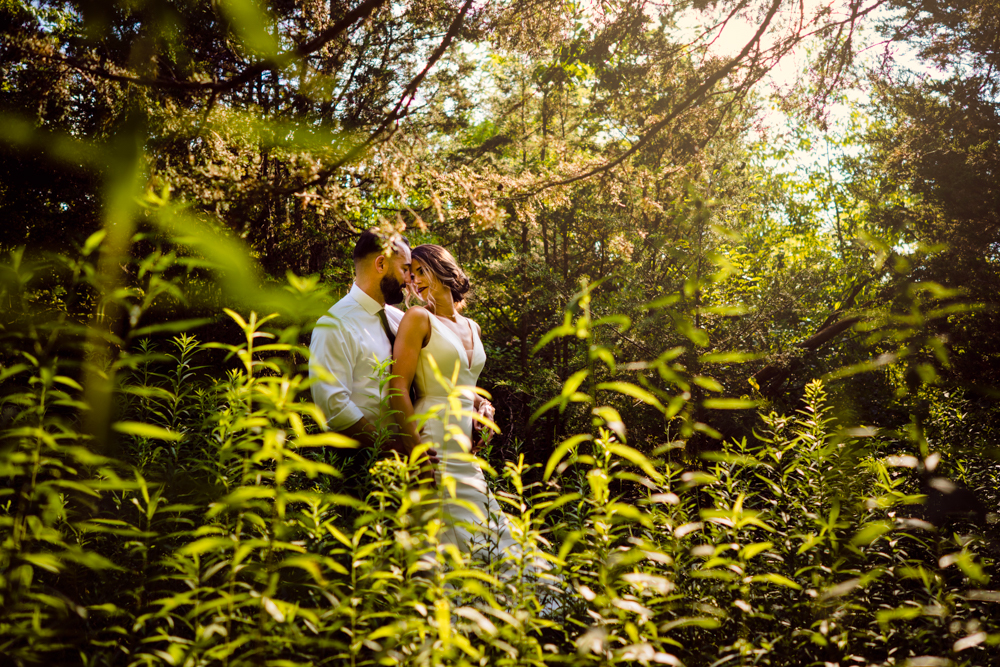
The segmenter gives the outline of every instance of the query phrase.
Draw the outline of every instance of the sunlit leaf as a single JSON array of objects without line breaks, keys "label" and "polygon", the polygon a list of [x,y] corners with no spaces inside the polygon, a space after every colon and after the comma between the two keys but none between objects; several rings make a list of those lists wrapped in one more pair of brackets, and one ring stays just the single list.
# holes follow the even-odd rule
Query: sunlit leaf
[{"label": "sunlit leaf", "polygon": [[855,545],[869,545],[879,537],[892,529],[892,525],[888,522],[882,521],[878,521],[865,524],[851,540],[851,543]]},{"label": "sunlit leaf", "polygon": [[595,388],[599,390],[613,391],[630,397],[664,411],[665,409],[657,397],[650,392],[635,385],[630,383],[619,381],[599,383]]},{"label": "sunlit leaf", "polygon": [[769,583],[797,590],[802,589],[801,585],[785,576],[777,573],[767,573],[759,575],[755,575],[750,578],[750,581],[755,583],[760,582]]},{"label": "sunlit leaf", "polygon": [[735,398],[709,398],[704,400],[702,404],[709,409],[732,410],[739,410],[755,408],[759,405],[759,402],[751,399]]},{"label": "sunlit leaf", "polygon": [[146,438],[171,441],[178,441],[182,439],[183,435],[159,426],[146,423],[130,421],[122,421],[112,424],[113,430],[123,434]]}]

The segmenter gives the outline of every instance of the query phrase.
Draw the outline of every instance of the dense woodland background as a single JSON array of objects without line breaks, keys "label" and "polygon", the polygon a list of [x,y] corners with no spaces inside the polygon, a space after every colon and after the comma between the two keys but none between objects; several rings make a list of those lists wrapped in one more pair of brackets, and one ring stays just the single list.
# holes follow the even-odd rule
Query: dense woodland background
[{"label": "dense woodland background", "polygon": [[[996,539],[1000,265],[1000,5],[992,0],[701,1],[362,1],[145,0],[76,2],[0,0],[0,438],[0,661],[4,664],[414,664],[997,665]],[[460,561],[425,573],[421,551],[436,552],[406,465],[374,459],[321,430],[309,397],[304,346],[313,322],[350,285],[353,239],[368,226],[447,246],[468,270],[476,292],[466,314],[480,322],[489,360],[480,384],[495,397],[498,429],[484,455],[532,554],[552,560],[560,578],[543,583]]]}]

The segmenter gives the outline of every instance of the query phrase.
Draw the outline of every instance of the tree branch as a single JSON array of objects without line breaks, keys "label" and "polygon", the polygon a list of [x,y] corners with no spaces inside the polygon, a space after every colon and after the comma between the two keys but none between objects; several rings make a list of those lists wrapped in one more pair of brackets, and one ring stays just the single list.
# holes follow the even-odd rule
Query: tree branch
[{"label": "tree branch", "polygon": [[392,124],[406,116],[410,105],[413,101],[419,87],[430,71],[447,50],[458,33],[474,0],[465,0],[458,14],[450,26],[442,41],[428,60],[425,66],[409,83],[393,109],[378,127],[362,142],[355,146],[336,162],[310,181],[295,188],[295,190],[323,184],[340,168],[355,159],[375,143]]},{"label": "tree branch", "polygon": [[231,91],[251,81],[264,71],[282,69],[295,61],[309,56],[322,48],[356,22],[366,19],[380,6],[385,4],[386,0],[365,0],[334,24],[311,39],[289,50],[276,55],[273,59],[265,59],[251,64],[234,77],[221,81],[203,82],[199,81],[157,78],[153,79],[117,74],[102,68],[89,67],[72,58],[61,56],[57,59],[76,69],[115,81],[148,87],[207,93],[215,95]]},{"label": "tree branch", "polygon": [[[593,176],[612,169],[625,161],[653,140],[653,138],[685,112],[702,100],[717,83],[738,67],[754,48],[759,48],[761,39],[780,9],[783,0],[773,0],[757,31],[738,54],[710,76],[662,119],[650,126],[640,138],[627,150],[619,156],[611,160],[582,173],[543,183],[522,196],[526,198],[532,197],[549,188],[567,185]],[[797,35],[787,40],[755,55],[752,61],[757,62],[763,54],[783,50],[787,51],[807,38],[823,31],[830,25],[854,25],[861,17],[870,14],[889,0],[875,0],[872,5],[862,10],[852,4],[852,12],[848,18],[815,29],[805,33],[801,32],[805,27],[800,19]],[[742,3],[729,16],[707,32],[727,23],[744,4]],[[760,79],[762,74],[749,81],[744,82],[740,87],[744,88]]]},{"label": "tree branch", "polygon": [[721,80],[737,67],[760,41],[781,5],[783,0],[772,0],[771,6],[754,36],[743,48],[740,53],[711,75],[663,118],[652,125],[630,148],[613,160],[580,174],[542,185],[527,196],[534,196],[546,188],[567,185],[590,177],[613,168],[623,162],[636,153],[653,139],[657,134],[685,111],[689,109]]}]

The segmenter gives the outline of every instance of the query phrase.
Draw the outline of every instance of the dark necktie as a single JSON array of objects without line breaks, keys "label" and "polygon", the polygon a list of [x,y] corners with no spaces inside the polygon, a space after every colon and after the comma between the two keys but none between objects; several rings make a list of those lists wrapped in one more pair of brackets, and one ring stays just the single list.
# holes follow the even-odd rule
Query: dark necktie
[{"label": "dark necktie", "polygon": [[[396,336],[392,332],[388,322],[385,310],[382,309],[378,311],[378,316],[382,327],[390,343],[390,347],[393,348]],[[409,389],[409,395],[412,403],[417,401],[417,395],[416,386],[414,382]]]},{"label": "dark necktie", "polygon": [[395,336],[392,332],[388,322],[385,310],[383,309],[378,311],[378,316],[382,327],[388,339],[391,348],[394,346]]}]

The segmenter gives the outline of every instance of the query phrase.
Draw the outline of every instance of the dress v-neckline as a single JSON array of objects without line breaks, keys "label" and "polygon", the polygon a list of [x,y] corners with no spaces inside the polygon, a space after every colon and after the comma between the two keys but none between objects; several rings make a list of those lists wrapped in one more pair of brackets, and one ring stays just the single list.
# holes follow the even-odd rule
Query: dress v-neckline
[{"label": "dress v-neckline", "polygon": [[446,331],[453,345],[467,361],[466,370],[471,370],[474,361],[476,346],[476,336],[470,321],[466,318],[464,318],[468,324],[469,329],[472,336],[473,346],[471,350],[464,349],[464,342],[456,332],[444,325],[440,316],[432,315],[439,323],[440,327]]}]

